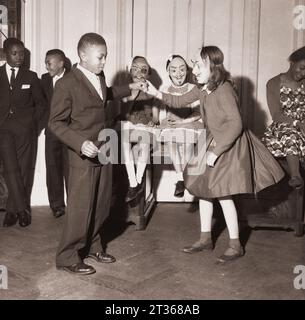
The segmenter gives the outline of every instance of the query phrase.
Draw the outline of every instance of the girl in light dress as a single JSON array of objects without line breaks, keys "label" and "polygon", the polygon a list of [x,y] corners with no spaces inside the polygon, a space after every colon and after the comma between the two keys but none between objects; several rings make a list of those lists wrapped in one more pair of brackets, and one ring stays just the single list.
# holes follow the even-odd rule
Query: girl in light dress
[{"label": "girl in light dress", "polygon": [[[193,153],[194,145],[197,141],[200,130],[204,128],[201,118],[199,107],[200,107],[199,100],[186,107],[178,109],[165,106],[166,112],[166,116],[161,122],[159,127],[162,131],[161,132],[160,140],[165,143],[165,148],[170,151],[170,157],[176,172],[177,182],[174,195],[177,197],[183,197],[185,189],[183,178],[183,172],[187,163],[190,159]],[[166,62],[166,69],[170,77],[171,84],[165,87],[162,91],[176,95],[181,95],[193,89],[195,85],[188,82],[190,76],[189,68],[184,58],[179,55],[171,55]]]}]

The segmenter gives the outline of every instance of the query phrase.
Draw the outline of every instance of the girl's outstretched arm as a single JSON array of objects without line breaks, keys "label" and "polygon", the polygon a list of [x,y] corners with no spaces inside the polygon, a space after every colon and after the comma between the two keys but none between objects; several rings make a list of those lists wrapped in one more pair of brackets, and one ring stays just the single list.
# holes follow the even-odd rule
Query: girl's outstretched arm
[{"label": "girl's outstretched arm", "polygon": [[189,92],[179,96],[160,92],[148,81],[147,82],[147,93],[163,101],[167,105],[170,107],[175,108],[188,107],[186,106],[200,99],[200,90],[196,87],[195,87],[190,91]]}]

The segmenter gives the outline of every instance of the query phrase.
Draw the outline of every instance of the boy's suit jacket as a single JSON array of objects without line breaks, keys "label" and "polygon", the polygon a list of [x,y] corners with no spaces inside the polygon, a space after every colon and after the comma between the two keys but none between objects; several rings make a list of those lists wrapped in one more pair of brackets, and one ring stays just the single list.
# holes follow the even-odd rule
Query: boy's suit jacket
[{"label": "boy's suit jacket", "polygon": [[8,117],[16,121],[16,125],[21,125],[27,128],[32,128],[36,130],[39,122],[41,119],[45,111],[46,105],[42,90],[41,85],[36,73],[21,67],[20,68],[17,74],[12,91],[10,88],[9,81],[6,71],[6,67],[4,64],[0,69],[0,127],[5,122]]},{"label": "boy's suit jacket", "polygon": [[50,130],[64,143],[69,147],[69,165],[78,167],[91,166],[96,166],[100,164],[97,158],[91,159],[81,155],[81,147],[85,140],[90,140],[97,144],[99,132],[106,127],[105,110],[106,101],[130,95],[130,91],[129,86],[115,87],[107,88],[104,75],[103,73],[100,77],[103,96],[103,101],[94,87],[83,73],[76,67],[56,83],[51,104],[49,123]]},{"label": "boy's suit jacket", "polygon": [[[53,83],[53,79],[50,75],[49,73],[46,73],[41,76],[41,83],[45,99],[46,99],[47,104],[47,108],[42,120],[42,126],[47,129],[50,112],[51,102],[54,90]],[[69,73],[68,72],[66,69],[63,76],[64,76]]]}]

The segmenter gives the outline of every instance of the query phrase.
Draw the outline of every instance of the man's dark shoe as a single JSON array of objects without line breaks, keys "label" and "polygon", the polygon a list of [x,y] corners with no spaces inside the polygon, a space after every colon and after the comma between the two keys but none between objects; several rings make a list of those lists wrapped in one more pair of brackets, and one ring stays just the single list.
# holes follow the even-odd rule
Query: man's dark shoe
[{"label": "man's dark shoe", "polygon": [[129,187],[127,194],[125,198],[125,201],[128,202],[132,201],[132,200],[136,199],[136,198],[138,194],[139,187],[138,186],[136,187]]},{"label": "man's dark shoe", "polygon": [[66,271],[74,274],[83,275],[87,275],[94,274],[96,271],[93,267],[82,262],[80,262],[69,266],[57,267],[57,269]]},{"label": "man's dark shoe", "polygon": [[7,212],[4,219],[3,223],[3,227],[8,227],[12,226],[16,224],[18,220],[18,218],[17,214],[9,212]]},{"label": "man's dark shoe", "polygon": [[57,218],[58,218],[64,215],[65,213],[65,207],[60,207],[58,208],[52,208],[53,214],[54,217]]},{"label": "man's dark shoe", "polygon": [[185,187],[184,182],[185,181],[178,181],[176,185],[176,187],[174,195],[175,197],[179,197],[179,198],[184,196]]},{"label": "man's dark shoe", "polygon": [[87,257],[87,258],[91,258],[98,262],[103,263],[112,263],[116,261],[115,257],[104,252],[99,252],[97,253],[90,253]]},{"label": "man's dark shoe", "polygon": [[24,210],[18,213],[19,223],[19,224],[21,227],[25,227],[31,224],[31,215],[29,211],[28,210]]}]

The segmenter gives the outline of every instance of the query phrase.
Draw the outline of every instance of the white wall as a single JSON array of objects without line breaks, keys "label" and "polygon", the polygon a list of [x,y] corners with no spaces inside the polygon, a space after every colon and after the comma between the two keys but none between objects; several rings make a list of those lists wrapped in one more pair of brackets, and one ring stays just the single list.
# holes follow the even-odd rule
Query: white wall
[{"label": "white wall", "polygon": [[[83,33],[91,31],[100,33],[107,39],[109,55],[106,68],[106,74],[110,85],[117,71],[126,69],[132,55],[144,54],[165,82],[167,78],[164,65],[168,55],[172,53],[182,54],[189,61],[195,52],[203,43],[217,45],[225,52],[225,64],[234,77],[241,77],[240,92],[244,120],[258,135],[262,132],[270,117],[266,102],[265,84],[268,79],[288,68],[287,57],[295,49],[305,44],[304,39],[304,30],[293,29],[293,8],[300,4],[305,5],[305,0],[133,0],[25,0],[24,37],[26,45],[32,54],[31,59],[32,67],[39,75],[45,72],[43,60],[45,52],[52,48],[62,48],[73,63],[77,61],[76,45],[78,40]],[[47,205],[43,141],[40,137],[35,183],[32,197],[34,205]],[[135,15],[131,15],[133,6]]]}]

